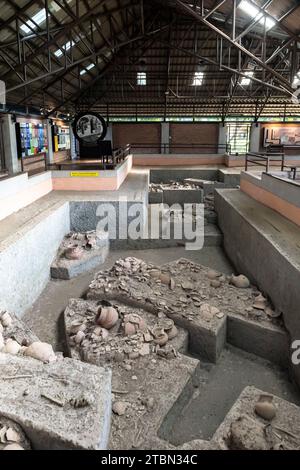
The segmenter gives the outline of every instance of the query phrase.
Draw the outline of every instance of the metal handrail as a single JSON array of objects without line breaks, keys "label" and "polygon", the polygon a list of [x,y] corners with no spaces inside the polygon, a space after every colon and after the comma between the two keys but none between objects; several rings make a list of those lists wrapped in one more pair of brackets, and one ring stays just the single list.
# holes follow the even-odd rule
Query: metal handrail
[{"label": "metal handrail", "polygon": [[[267,174],[269,172],[270,164],[271,162],[276,161],[281,161],[281,168],[282,168],[285,156],[285,154],[280,152],[270,153],[265,153],[247,152],[246,154],[245,165],[245,171],[249,171],[248,170],[249,163],[252,163],[258,166],[264,166],[266,170]],[[277,160],[279,156],[280,160]]]},{"label": "metal handrail", "polygon": [[231,144],[216,144],[196,143],[188,144],[184,143],[176,144],[169,143],[171,144],[163,143],[165,144],[153,143],[146,143],[135,143],[127,144],[130,148],[132,154],[134,150],[139,149],[153,150],[154,149],[158,151],[157,153],[164,154],[169,154],[173,151],[177,149],[202,149],[215,150],[216,153],[221,149],[230,154],[231,150]]}]

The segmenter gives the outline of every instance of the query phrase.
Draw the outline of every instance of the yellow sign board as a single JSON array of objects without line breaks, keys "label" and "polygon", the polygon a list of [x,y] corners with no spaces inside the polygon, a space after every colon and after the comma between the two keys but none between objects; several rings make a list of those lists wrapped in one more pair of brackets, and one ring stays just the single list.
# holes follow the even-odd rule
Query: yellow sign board
[{"label": "yellow sign board", "polygon": [[83,178],[90,177],[99,177],[99,172],[71,172],[70,175],[72,177],[85,177]]}]

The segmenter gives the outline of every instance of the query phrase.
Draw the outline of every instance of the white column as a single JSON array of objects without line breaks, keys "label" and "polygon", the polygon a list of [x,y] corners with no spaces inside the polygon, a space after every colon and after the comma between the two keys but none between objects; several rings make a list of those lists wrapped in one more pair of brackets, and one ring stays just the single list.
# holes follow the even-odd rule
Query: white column
[{"label": "white column", "polygon": [[261,124],[255,124],[255,123],[251,125],[250,138],[250,151],[253,152],[258,152],[260,151],[260,147],[261,129]]},{"label": "white column", "polygon": [[52,128],[51,130],[52,125],[52,121],[50,119],[46,119],[44,123],[46,126],[47,137],[48,143],[47,162],[48,164],[54,163],[53,147],[52,136]]},{"label": "white column", "polygon": [[9,173],[10,174],[14,174],[20,172],[20,166],[18,158],[15,122],[13,120],[13,115],[7,114],[2,116],[3,128],[3,141],[4,155],[6,167]]},{"label": "white column", "polygon": [[220,123],[219,126],[219,134],[218,145],[219,145],[218,149],[218,153],[221,154],[225,154],[226,152],[227,134],[227,128],[226,124]]},{"label": "white column", "polygon": [[[167,122],[162,122],[161,125],[161,151],[164,152],[164,146],[165,144],[168,145],[170,144],[170,124]],[[169,151],[167,148],[166,153],[169,153]]]},{"label": "white column", "polygon": [[75,160],[77,156],[76,147],[76,139],[73,132],[73,128],[71,124],[70,125],[70,154],[72,161],[74,158]]}]

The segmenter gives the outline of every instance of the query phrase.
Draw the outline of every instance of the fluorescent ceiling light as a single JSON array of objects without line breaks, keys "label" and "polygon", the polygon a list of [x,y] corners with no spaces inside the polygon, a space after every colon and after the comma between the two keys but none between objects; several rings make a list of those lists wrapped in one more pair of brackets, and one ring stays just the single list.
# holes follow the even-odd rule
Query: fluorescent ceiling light
[{"label": "fluorescent ceiling light", "polygon": [[88,71],[95,67],[95,65],[96,64],[92,63],[90,64],[86,67],[84,68],[86,69],[81,70],[80,73],[81,76],[87,73],[87,71]]},{"label": "fluorescent ceiling light", "polygon": [[239,5],[238,7],[254,19],[254,20],[258,20],[258,22],[262,25],[266,24],[266,29],[268,30],[272,28],[276,23],[272,18],[268,17],[261,12],[260,12],[259,8],[254,5],[247,0],[242,0]]},{"label": "fluorescent ceiling light", "polygon": [[204,77],[204,73],[202,72],[195,72],[195,74],[193,80],[192,86],[201,86],[203,82]]},{"label": "fluorescent ceiling light", "polygon": [[147,84],[147,76],[146,72],[138,72],[137,75],[137,85],[142,86],[146,86]]},{"label": "fluorescent ceiling light", "polygon": [[34,15],[33,17],[20,27],[20,28],[23,32],[27,34],[31,32],[32,30],[36,29],[37,25],[39,25],[43,23],[46,19],[46,9],[44,8]]},{"label": "fluorescent ceiling light", "polygon": [[[245,75],[247,75],[247,77],[243,77],[240,83],[241,83],[242,86],[249,86],[251,82],[251,78],[249,77],[253,77],[254,73],[253,71],[249,71],[245,72]],[[248,77],[250,78],[247,78]]]}]

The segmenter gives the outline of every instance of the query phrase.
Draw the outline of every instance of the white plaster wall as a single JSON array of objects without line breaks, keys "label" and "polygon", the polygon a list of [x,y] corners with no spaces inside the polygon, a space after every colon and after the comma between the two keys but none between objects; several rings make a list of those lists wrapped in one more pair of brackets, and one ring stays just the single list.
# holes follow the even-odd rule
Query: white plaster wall
[{"label": "white plaster wall", "polygon": [[2,220],[15,212],[32,203],[52,191],[52,183],[51,172],[47,172],[28,178],[28,174],[24,173],[1,181],[0,186],[0,220]]}]

